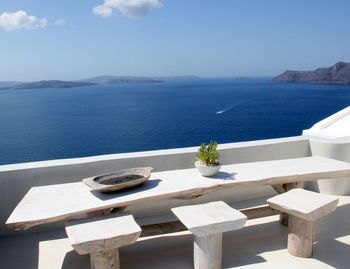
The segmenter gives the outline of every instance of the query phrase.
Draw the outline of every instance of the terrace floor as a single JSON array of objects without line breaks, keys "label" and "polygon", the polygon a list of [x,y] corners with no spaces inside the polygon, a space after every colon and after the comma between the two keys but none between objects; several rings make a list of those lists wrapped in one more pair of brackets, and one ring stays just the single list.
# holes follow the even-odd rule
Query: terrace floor
[{"label": "terrace floor", "polygon": [[[248,221],[244,229],[223,234],[223,268],[229,268],[244,265],[292,257],[310,268],[333,268],[346,269],[350,268],[350,196],[342,196],[336,211],[316,222],[314,253],[313,258],[295,258],[289,255],[286,249],[287,239],[287,227],[278,224],[278,216],[269,217]],[[70,246],[64,230],[59,230],[4,237],[0,238],[0,268],[38,268],[42,269],[71,268],[90,268],[88,255],[80,256]],[[186,268],[193,268],[192,252],[193,248],[193,237],[188,231],[169,235],[141,239],[131,246],[124,247],[120,250],[121,268],[165,268],[169,269]]]}]

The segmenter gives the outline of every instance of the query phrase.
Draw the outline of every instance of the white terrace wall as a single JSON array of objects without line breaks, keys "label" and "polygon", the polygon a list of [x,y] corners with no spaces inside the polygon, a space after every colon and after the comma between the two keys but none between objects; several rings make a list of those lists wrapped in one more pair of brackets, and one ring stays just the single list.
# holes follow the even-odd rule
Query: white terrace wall
[{"label": "white terrace wall", "polygon": [[[310,146],[311,154],[314,156],[318,155],[346,162],[350,162],[350,139],[347,138],[343,139],[340,138],[336,139],[330,139],[318,137],[310,137]],[[318,180],[317,182],[313,182],[311,189],[323,193],[338,195],[350,195],[350,178],[344,178],[342,179]]]},{"label": "white terrace wall", "polygon": [[[350,105],[342,110],[322,120],[314,125],[309,129],[303,131],[303,136],[310,139],[310,148],[312,156],[318,155],[335,159],[347,162],[350,162]],[[316,182],[311,182],[306,187],[312,190],[321,192],[323,193],[339,195],[350,195],[350,178],[343,178],[345,179],[327,180],[320,180]]]},{"label": "white terrace wall", "polygon": [[[154,171],[174,170],[194,167],[195,157],[198,147],[153,151],[99,156],[83,158],[48,161],[0,166],[0,235],[6,235],[16,233],[7,228],[4,224],[12,211],[31,187],[81,181],[83,178],[133,167],[148,166],[155,167]],[[224,164],[228,164],[269,160],[296,158],[310,156],[309,140],[305,136],[237,143],[223,144],[218,147]],[[190,202],[195,203],[211,200],[224,200],[230,203],[237,201],[273,194],[272,188],[267,186],[254,188],[240,188],[215,192],[190,201],[173,200],[139,205],[128,208],[133,214],[139,217],[169,213],[172,206]],[[32,228],[28,231],[50,229],[59,226],[55,225],[44,225]]]}]

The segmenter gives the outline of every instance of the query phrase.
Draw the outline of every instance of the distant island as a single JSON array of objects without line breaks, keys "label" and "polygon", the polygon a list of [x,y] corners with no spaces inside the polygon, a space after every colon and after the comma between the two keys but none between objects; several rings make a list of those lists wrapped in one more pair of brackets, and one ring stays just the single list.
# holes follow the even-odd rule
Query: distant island
[{"label": "distant island", "polygon": [[67,88],[82,87],[96,85],[98,84],[87,82],[77,82],[71,81],[51,80],[42,80],[44,81],[35,82],[23,83],[2,88],[3,89],[13,90],[24,89],[33,89],[52,88]]},{"label": "distant island", "polygon": [[73,81],[49,80],[44,80],[36,82],[18,82],[8,81],[0,82],[0,90],[8,90],[31,89],[54,88],[67,88],[84,87],[96,85],[101,84],[119,84],[142,83],[160,83],[165,81],[174,80],[180,80],[199,79],[198,77],[192,76],[182,76],[160,77],[149,77],[127,76],[101,76],[88,79]]},{"label": "distant island", "polygon": [[304,82],[308,83],[329,84],[350,84],[350,63],[338,62],[334,66],[325,68],[319,68],[315,70],[311,71],[294,71],[288,70],[272,79],[273,82]]},{"label": "distant island", "polygon": [[139,83],[156,83],[163,82],[163,80],[152,78],[146,77],[126,76],[113,76],[107,75],[109,76],[101,76],[88,79],[80,80],[83,82],[88,82],[100,84],[120,84]]},{"label": "distant island", "polygon": [[199,79],[198,77],[192,76],[180,76],[158,77],[151,77],[129,76],[116,76],[108,75],[106,76],[101,76],[88,79],[81,80],[79,81],[85,82],[89,82],[101,84],[116,84],[143,83],[160,83],[165,81],[174,80],[184,80],[195,79]]}]

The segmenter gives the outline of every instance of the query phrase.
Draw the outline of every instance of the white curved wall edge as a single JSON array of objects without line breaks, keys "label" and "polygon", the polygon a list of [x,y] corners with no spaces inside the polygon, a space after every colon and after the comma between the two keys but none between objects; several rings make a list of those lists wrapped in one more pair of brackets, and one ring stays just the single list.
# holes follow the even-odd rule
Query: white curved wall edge
[{"label": "white curved wall edge", "polygon": [[[311,154],[313,156],[322,156],[346,162],[350,162],[350,137],[336,138],[331,139],[323,137],[311,136],[304,135],[304,137],[309,139]],[[337,195],[350,195],[350,178],[345,178],[341,179],[318,180],[317,182],[312,182],[308,183],[307,188],[321,193]]]},{"label": "white curved wall edge", "polygon": [[326,118],[315,124],[309,129],[303,130],[303,135],[307,135],[315,137],[334,138],[334,139],[341,138],[346,139],[350,139],[350,105],[342,110]]},{"label": "white curved wall edge", "polygon": [[350,143],[350,135],[345,137],[340,137],[334,138],[321,136],[304,134],[301,136],[304,137],[306,139],[323,143],[340,144],[345,144]]},{"label": "white curved wall edge", "polygon": [[[343,161],[350,162],[350,105],[342,110],[326,118],[315,124],[309,129],[303,131],[303,137],[310,139],[310,148],[312,156],[319,155]],[[313,190],[323,193],[338,195],[350,195],[350,178],[344,178],[346,179],[328,180],[321,180],[308,184],[314,184],[307,187]]]}]

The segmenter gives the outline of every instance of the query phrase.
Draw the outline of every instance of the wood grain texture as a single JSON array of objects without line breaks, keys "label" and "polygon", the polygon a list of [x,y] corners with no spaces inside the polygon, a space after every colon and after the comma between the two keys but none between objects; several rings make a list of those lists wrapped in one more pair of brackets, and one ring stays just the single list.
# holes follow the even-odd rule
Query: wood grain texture
[{"label": "wood grain texture", "polygon": [[298,257],[304,258],[311,257],[313,253],[314,231],[314,221],[309,221],[291,215],[289,218],[288,237],[288,252],[292,255]]},{"label": "wood grain texture", "polygon": [[336,209],[338,202],[338,198],[331,196],[317,193],[297,188],[271,198],[266,202],[273,208],[289,214],[288,247],[289,253],[295,256],[304,258],[312,256],[314,237],[314,221],[332,212]]},{"label": "wood grain texture", "polygon": [[225,202],[220,201],[202,204],[178,207],[171,209],[173,212],[195,236],[194,241],[194,269],[220,269],[222,262],[222,233],[225,232],[240,229],[243,227],[247,219],[245,215],[229,206]]},{"label": "wood grain texture", "polygon": [[91,253],[90,256],[91,269],[120,269],[119,250],[117,249],[113,249],[115,250],[106,251],[102,251],[94,253]]},{"label": "wood grain texture", "polygon": [[170,209],[184,225],[194,234],[198,236],[206,236],[210,234],[214,234],[240,229],[245,225],[247,218],[245,215],[229,206],[222,201],[213,202],[195,205],[183,206]]},{"label": "wood grain texture", "polygon": [[142,232],[141,233],[140,237],[154,236],[157,235],[172,233],[188,230],[187,229],[181,222],[182,221],[171,221],[173,222],[159,223],[155,224],[141,225]]},{"label": "wood grain texture", "polygon": [[[281,185],[283,191],[279,194],[281,194],[295,188],[303,188],[304,183],[300,181],[298,182],[294,182],[290,183],[282,184]],[[279,222],[283,225],[288,226],[289,222],[289,216],[288,214],[284,212],[280,212],[280,217]]]},{"label": "wood grain texture", "polygon": [[332,212],[336,209],[339,199],[333,196],[322,194],[317,193],[301,189],[294,189],[282,194],[278,195],[267,200],[268,204],[273,208],[294,216],[310,221],[312,221],[322,217]]},{"label": "wood grain texture", "polygon": [[203,237],[199,236],[195,236],[194,241],[194,269],[221,269],[222,261],[222,233],[217,234],[211,234]]},{"label": "wood grain texture", "polygon": [[279,194],[284,193],[285,191],[285,189],[284,189],[282,184],[274,184],[276,185],[271,185],[274,190]]},{"label": "wood grain texture", "polygon": [[94,217],[101,216],[110,215],[111,213],[111,209],[107,208],[109,209],[104,209],[91,212],[89,212],[87,213],[87,217]]},{"label": "wood grain texture", "polygon": [[67,221],[66,224],[66,230],[70,243],[76,251],[80,254],[96,253],[102,251],[106,251],[114,249],[134,243],[138,238],[141,232],[141,228],[137,224],[131,214],[125,214],[121,215],[114,215]]},{"label": "wood grain texture", "polygon": [[17,230],[24,230],[36,225],[57,221],[81,214],[109,208],[123,207],[131,205],[168,199],[190,199],[217,190],[243,186],[274,185],[320,179],[350,177],[350,164],[343,162],[322,157],[309,157],[305,158],[237,164],[224,166],[216,176],[211,178],[203,177],[194,169],[175,170],[153,173],[150,179],[136,188],[109,194],[94,192],[82,182],[38,187],[31,188],[9,217],[6,223],[8,227]]}]

